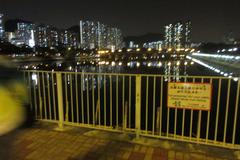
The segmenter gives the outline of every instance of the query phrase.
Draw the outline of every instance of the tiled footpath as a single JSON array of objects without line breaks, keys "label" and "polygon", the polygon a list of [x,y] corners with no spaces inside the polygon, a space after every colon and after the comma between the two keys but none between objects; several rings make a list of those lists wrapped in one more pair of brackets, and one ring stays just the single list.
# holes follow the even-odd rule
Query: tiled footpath
[{"label": "tiled footpath", "polygon": [[54,130],[52,125],[47,124],[39,124],[32,127],[19,130],[6,136],[0,137],[0,160],[78,160],[168,160],[214,160],[237,159],[233,151],[214,147],[210,147],[199,145],[192,145],[181,143],[171,142],[154,139],[153,145],[136,143],[132,141],[125,141],[120,138],[126,136],[107,132],[73,127],[62,132]]}]

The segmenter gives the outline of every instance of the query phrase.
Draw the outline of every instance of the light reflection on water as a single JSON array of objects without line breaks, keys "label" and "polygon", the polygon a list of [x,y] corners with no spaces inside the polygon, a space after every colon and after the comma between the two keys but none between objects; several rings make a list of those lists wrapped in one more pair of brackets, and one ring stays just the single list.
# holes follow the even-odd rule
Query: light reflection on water
[{"label": "light reflection on water", "polygon": [[44,70],[55,71],[86,72],[109,73],[122,73],[145,74],[152,74],[185,75],[189,74],[194,76],[194,72],[191,72],[192,68],[196,68],[193,63],[188,60],[178,60],[176,61],[143,61],[145,62],[133,61],[124,62],[118,61],[98,61],[100,62],[92,61],[60,61],[33,63],[33,62],[25,64],[19,64],[19,68],[25,70]]},{"label": "light reflection on water", "polygon": [[[180,81],[180,76],[193,75],[197,75],[201,71],[202,71],[201,67],[189,60],[183,59],[185,60],[165,61],[145,61],[141,62],[137,61],[130,61],[126,62],[116,61],[76,61],[66,61],[44,62],[38,63],[22,64],[18,66],[22,69],[35,70],[63,71],[72,72],[81,72],[82,74],[87,73],[119,73],[142,74],[159,74],[164,75],[164,81],[168,81],[171,74],[171,79],[175,81]],[[83,79],[81,79],[81,83],[83,83],[83,89],[85,92],[86,88],[87,82],[91,84],[93,83],[94,89],[99,81],[103,84],[103,76],[89,76],[85,75]],[[71,78],[69,74],[66,75],[67,86],[71,84]],[[36,86],[38,80],[33,73],[32,78]],[[90,91],[93,88],[89,87]],[[49,75],[47,78],[49,79]]]}]

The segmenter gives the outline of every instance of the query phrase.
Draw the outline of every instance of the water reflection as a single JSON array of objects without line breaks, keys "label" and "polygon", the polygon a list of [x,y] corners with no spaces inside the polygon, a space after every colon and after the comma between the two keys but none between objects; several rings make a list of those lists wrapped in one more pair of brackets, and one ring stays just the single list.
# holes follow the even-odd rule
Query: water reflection
[{"label": "water reflection", "polygon": [[25,70],[41,70],[56,71],[79,72],[85,73],[89,72],[100,73],[115,73],[150,74],[159,74],[168,76],[169,75],[174,76],[174,80],[179,80],[179,75],[195,75],[199,73],[196,70],[200,71],[199,66],[195,65],[193,61],[185,59],[179,60],[173,60],[169,61],[165,60],[161,61],[129,61],[125,62],[119,61],[102,61],[98,60],[94,61],[55,61],[37,62],[25,63],[19,64],[19,68]]},{"label": "water reflection", "polygon": [[[185,60],[165,61],[130,61],[126,62],[118,61],[73,61],[75,62],[67,61],[45,62],[38,63],[22,64],[19,65],[19,68],[26,70],[43,70],[60,71],[73,72],[78,73],[77,76],[73,74],[63,74],[64,81],[68,87],[77,82],[83,86],[83,91],[86,91],[87,87],[90,91],[92,88],[96,89],[98,83],[102,86],[104,82],[104,75],[90,75],[87,73],[114,73],[151,74],[155,74],[164,75],[164,81],[168,81],[172,80],[178,82],[180,81],[180,76],[191,74],[193,68],[196,68],[195,64],[191,61],[184,59]],[[31,77],[34,85],[37,87],[38,85],[39,77],[37,73],[33,73]],[[46,79],[51,81],[51,73],[47,73]],[[56,83],[52,84],[56,86]],[[89,87],[86,86],[89,85]]]}]

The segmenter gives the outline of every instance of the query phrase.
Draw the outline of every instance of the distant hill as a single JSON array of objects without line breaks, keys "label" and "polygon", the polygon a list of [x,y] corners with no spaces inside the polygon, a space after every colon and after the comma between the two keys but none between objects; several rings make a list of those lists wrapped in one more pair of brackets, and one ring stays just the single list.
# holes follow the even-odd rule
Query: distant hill
[{"label": "distant hill", "polygon": [[76,34],[77,34],[77,40],[80,41],[80,26],[78,25],[74,25],[76,26],[73,26],[67,29],[67,30]]},{"label": "distant hill", "polygon": [[149,33],[147,34],[146,34],[138,36],[130,36],[124,37],[124,42],[127,44],[129,44],[130,41],[135,41],[133,42],[141,45],[144,44],[142,43],[157,41],[163,40],[164,38],[163,34],[159,33]]},{"label": "distant hill", "polygon": [[78,25],[74,25],[76,26],[73,26],[67,29],[69,31],[71,31],[78,34],[79,36],[80,32],[80,26]]},{"label": "distant hill", "polygon": [[23,22],[26,23],[31,23],[33,22],[29,21],[18,19],[9,19],[11,20],[6,20],[5,23],[5,28],[6,32],[14,32],[17,28],[17,23]]},{"label": "distant hill", "polygon": [[222,49],[227,49],[236,47],[236,45],[227,44],[223,43],[202,43],[199,47],[198,49],[202,51],[203,52],[211,52],[216,53],[217,50]]}]

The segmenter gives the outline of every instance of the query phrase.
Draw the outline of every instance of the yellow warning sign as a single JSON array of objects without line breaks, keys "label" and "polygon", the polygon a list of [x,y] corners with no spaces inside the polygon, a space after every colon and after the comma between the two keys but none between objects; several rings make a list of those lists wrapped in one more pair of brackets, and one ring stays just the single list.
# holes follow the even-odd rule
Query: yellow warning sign
[{"label": "yellow warning sign", "polygon": [[209,83],[185,83],[173,82],[169,82],[168,85],[168,89],[167,106],[171,108],[187,109],[200,110],[210,110],[211,106],[212,92],[212,85]]}]

